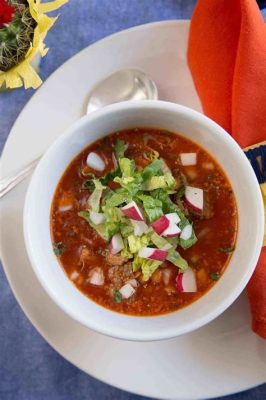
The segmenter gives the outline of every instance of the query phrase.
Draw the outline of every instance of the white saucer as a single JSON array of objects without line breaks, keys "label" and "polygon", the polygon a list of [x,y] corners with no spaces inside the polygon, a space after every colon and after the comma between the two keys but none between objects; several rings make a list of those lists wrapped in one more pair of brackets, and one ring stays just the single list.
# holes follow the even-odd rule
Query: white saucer
[{"label": "white saucer", "polygon": [[[83,327],[63,313],[50,299],[40,285],[31,268],[25,250],[22,231],[22,210],[28,181],[25,181],[1,201],[0,235],[1,251],[5,271],[13,291],[19,303],[31,322],[52,347],[68,360],[89,374],[105,382],[125,390],[143,395],[165,399],[203,399],[221,396],[250,388],[266,381],[266,343],[253,334],[250,328],[250,317],[245,294],[240,297],[223,315],[207,326],[191,334],[163,342],[134,343],[117,340],[98,334]],[[187,41],[189,21],[172,21],[145,25],[113,35],[87,48],[71,59],[56,71],[33,96],[18,118],[10,134],[2,156],[1,168],[3,175],[8,174],[33,159],[44,151],[66,127],[84,113],[87,94],[95,83],[113,70],[126,67],[132,67],[141,69],[148,73],[158,84],[160,98],[187,105],[198,110],[201,109],[186,62]]]}]

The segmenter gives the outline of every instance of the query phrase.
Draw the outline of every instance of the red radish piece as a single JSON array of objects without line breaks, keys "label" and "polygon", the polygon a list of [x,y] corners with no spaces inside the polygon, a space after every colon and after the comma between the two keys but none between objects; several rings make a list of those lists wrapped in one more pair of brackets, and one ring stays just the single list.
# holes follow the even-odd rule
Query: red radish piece
[{"label": "red radish piece", "polygon": [[149,228],[147,224],[143,221],[137,221],[130,219],[132,220],[130,220],[133,226],[134,230],[134,235],[137,236],[142,236]]},{"label": "red radish piece", "polygon": [[90,218],[93,224],[98,225],[104,223],[106,218],[104,214],[102,213],[100,213],[92,211],[90,213]]},{"label": "red radish piece", "polygon": [[167,258],[168,252],[165,250],[153,248],[145,247],[141,249],[138,254],[140,258],[155,260],[159,261],[163,261]]},{"label": "red radish piece", "polygon": [[177,291],[182,292],[197,292],[197,286],[196,279],[194,271],[190,268],[189,268],[184,272],[179,272],[176,278],[176,287]]},{"label": "red radish piece", "polygon": [[120,294],[121,292],[122,298],[127,299],[132,296],[135,292],[135,290],[131,284],[129,283],[127,283],[119,289]]},{"label": "red radish piece", "polygon": [[140,221],[144,221],[144,219],[140,210],[138,206],[135,201],[133,201],[121,208],[122,212],[128,217],[133,220]]},{"label": "red radish piece", "polygon": [[177,213],[170,213],[165,215],[169,221],[171,225],[172,224],[176,224],[180,222],[180,218]]},{"label": "red radish piece", "polygon": [[120,252],[124,247],[124,243],[121,234],[117,233],[112,237],[110,245],[110,249],[112,254],[116,254]]},{"label": "red radish piece", "polygon": [[104,284],[104,276],[103,271],[100,267],[96,267],[92,269],[89,274],[89,279],[88,279],[91,284],[99,286]]},{"label": "red radish piece", "polygon": [[189,166],[196,165],[197,163],[197,154],[195,153],[181,153],[180,156],[180,160],[182,165],[185,166]]},{"label": "red radish piece", "polygon": [[160,235],[169,227],[170,223],[170,222],[166,215],[163,215],[157,220],[151,224],[152,227],[157,234]]},{"label": "red radish piece", "polygon": [[181,231],[181,229],[175,224],[171,224],[162,234],[162,236],[169,237],[174,237],[179,235]]},{"label": "red radish piece", "polygon": [[190,206],[197,211],[203,211],[203,190],[199,188],[188,186],[187,186],[185,190],[185,200],[189,206]]},{"label": "red radish piece", "polygon": [[99,171],[103,171],[105,168],[105,164],[103,160],[97,153],[92,152],[88,154],[86,162],[87,166],[88,166],[93,169]]},{"label": "red radish piece", "polygon": [[182,231],[180,235],[180,239],[186,240],[190,239],[190,238],[192,235],[192,225],[188,224],[190,225],[185,226]]}]

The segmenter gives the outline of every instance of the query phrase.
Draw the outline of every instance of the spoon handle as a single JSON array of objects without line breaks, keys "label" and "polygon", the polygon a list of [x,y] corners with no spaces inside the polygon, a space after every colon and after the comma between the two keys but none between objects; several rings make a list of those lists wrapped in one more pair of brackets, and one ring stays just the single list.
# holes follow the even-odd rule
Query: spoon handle
[{"label": "spoon handle", "polygon": [[40,157],[28,164],[22,169],[18,172],[14,174],[0,180],[0,198],[1,198],[17,185],[20,182],[30,174],[34,169],[37,165],[40,159]]}]

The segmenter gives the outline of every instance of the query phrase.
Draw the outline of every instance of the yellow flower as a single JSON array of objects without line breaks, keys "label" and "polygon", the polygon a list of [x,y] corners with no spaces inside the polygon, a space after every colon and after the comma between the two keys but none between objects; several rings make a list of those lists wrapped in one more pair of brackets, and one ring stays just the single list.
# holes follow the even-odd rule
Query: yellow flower
[{"label": "yellow flower", "polygon": [[34,58],[39,53],[43,58],[49,49],[45,47],[44,38],[49,30],[55,22],[57,18],[51,18],[46,15],[46,13],[57,9],[67,2],[69,0],[54,0],[47,3],[41,4],[41,0],[28,0],[30,13],[36,22],[36,26],[34,32],[33,41],[24,58],[19,64],[6,71],[0,71],[0,89],[3,84],[7,88],[15,88],[23,86],[23,84],[26,89],[31,88],[35,89],[41,85],[42,81],[34,69],[31,64]]}]

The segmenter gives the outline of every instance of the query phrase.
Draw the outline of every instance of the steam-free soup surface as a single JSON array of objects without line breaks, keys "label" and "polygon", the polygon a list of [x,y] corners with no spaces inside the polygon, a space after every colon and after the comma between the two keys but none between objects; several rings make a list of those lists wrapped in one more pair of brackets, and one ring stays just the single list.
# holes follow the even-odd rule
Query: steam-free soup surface
[{"label": "steam-free soup surface", "polygon": [[[87,147],[71,162],[57,186],[51,209],[51,233],[55,254],[68,277],[81,292],[99,304],[109,309],[128,314],[146,316],[172,312],[190,304],[206,293],[222,276],[234,250],[237,230],[237,211],[233,190],[221,167],[202,147],[180,135],[158,129],[137,128],[109,135]],[[152,189],[154,184],[160,184],[150,177],[136,189],[136,177],[142,175],[145,168],[150,165],[157,166],[154,160],[163,160],[163,171],[153,171],[155,175],[165,177],[159,179],[165,187]],[[131,218],[126,215],[125,206],[133,201],[147,226],[143,235],[137,235]],[[181,223],[170,222],[170,231],[175,235],[169,236],[164,232],[156,231],[152,224],[168,214],[181,215]],[[129,165],[135,164],[132,182],[121,171],[122,159],[130,160]],[[102,190],[99,206],[92,200],[95,195],[95,180],[103,178],[100,184],[106,188]],[[113,207],[107,207],[109,199],[117,193],[125,194],[121,203]],[[149,208],[143,201],[143,195],[158,200],[156,209]],[[180,240],[182,232],[188,224],[193,231],[187,240]],[[196,198],[190,203],[186,197],[187,187],[196,190]],[[149,238],[166,241],[172,249],[165,250]],[[101,158],[96,170],[88,157],[90,153]],[[93,224],[91,220],[95,215],[104,221],[99,224]],[[203,209],[197,209],[201,193],[203,197]],[[151,253],[158,247],[160,251],[156,256]],[[152,256],[162,260],[148,258],[150,252]],[[122,248],[117,252],[122,240]],[[122,153],[119,158],[119,146]],[[131,190],[128,185],[133,182]]]}]

